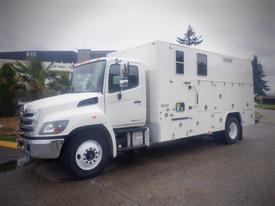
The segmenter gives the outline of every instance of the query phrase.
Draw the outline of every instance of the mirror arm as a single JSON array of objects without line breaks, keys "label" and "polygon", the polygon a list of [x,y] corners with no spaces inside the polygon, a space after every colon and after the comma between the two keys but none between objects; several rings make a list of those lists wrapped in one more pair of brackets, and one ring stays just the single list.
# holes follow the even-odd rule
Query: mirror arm
[{"label": "mirror arm", "polygon": [[117,95],[118,100],[121,100],[122,98],[122,88],[119,93]]}]

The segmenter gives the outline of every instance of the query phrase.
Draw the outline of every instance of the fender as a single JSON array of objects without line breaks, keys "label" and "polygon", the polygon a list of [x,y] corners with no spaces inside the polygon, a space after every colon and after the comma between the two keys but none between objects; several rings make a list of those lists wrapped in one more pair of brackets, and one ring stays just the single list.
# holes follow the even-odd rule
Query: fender
[{"label": "fender", "polygon": [[[68,136],[72,137],[75,132],[79,132],[80,130],[85,129],[91,128],[95,129],[96,126],[102,126],[102,128],[105,128],[105,132],[109,134],[108,135],[111,141],[111,143],[112,149],[111,147],[113,157],[116,157],[117,153],[116,140],[114,132],[112,127],[107,117],[98,105],[90,105],[86,106],[75,108],[68,110],[64,110],[53,114],[48,116],[42,121],[43,123],[47,122],[63,120],[69,120],[68,126],[66,128],[63,132],[58,135],[63,136]],[[52,136],[56,137],[58,136],[54,135]]]}]

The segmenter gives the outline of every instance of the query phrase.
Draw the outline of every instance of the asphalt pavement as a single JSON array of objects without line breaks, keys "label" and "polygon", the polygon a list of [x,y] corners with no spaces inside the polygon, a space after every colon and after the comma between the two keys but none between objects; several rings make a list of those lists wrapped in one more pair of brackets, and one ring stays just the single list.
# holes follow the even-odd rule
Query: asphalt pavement
[{"label": "asphalt pavement", "polygon": [[275,205],[275,111],[259,110],[264,115],[259,124],[244,128],[244,140],[232,145],[221,145],[214,142],[211,137],[191,138],[155,146],[147,151],[141,151],[130,154],[121,155],[113,161],[102,175],[92,179],[77,181],[72,180],[60,165],[58,161],[34,161],[23,167],[0,172],[0,205],[41,205],[67,205],[109,205],[161,205],[165,206],[174,205],[178,206],[183,205],[222,205],[226,206],[239,205],[255,206],[253,205],[270,206]]},{"label": "asphalt pavement", "polygon": [[23,152],[13,149],[5,147],[1,147],[1,144],[0,146],[0,171],[1,169],[1,164],[8,162],[13,161],[26,156]]}]

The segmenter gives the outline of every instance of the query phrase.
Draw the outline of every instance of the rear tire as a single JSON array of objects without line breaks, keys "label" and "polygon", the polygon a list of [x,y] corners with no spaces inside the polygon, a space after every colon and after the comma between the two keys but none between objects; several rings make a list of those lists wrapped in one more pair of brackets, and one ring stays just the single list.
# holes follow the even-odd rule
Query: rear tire
[{"label": "rear tire", "polygon": [[239,121],[236,117],[229,117],[226,122],[225,131],[225,143],[228,144],[232,144],[236,143],[236,141],[240,138],[241,128]]},{"label": "rear tire", "polygon": [[93,131],[84,131],[74,136],[67,146],[64,152],[63,162],[65,167],[72,176],[79,179],[91,178],[99,174],[103,170],[109,159],[110,155],[110,151],[107,139],[101,134],[97,132]]},{"label": "rear tire", "polygon": [[220,143],[221,142],[225,144],[232,144],[236,143],[238,139],[241,139],[241,126],[239,121],[238,118],[231,116],[232,117],[228,117],[227,122],[226,120],[225,130],[221,132],[219,132],[214,135],[214,139],[218,142]]}]

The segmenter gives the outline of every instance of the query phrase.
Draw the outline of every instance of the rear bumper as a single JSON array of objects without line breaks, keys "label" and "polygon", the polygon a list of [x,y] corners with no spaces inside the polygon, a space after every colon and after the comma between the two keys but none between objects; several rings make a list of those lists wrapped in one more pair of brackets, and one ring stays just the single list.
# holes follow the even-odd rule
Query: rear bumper
[{"label": "rear bumper", "polygon": [[28,139],[21,137],[23,138],[18,138],[17,143],[17,148],[32,157],[37,158],[54,159],[59,157],[60,153],[64,140],[64,138],[46,139]]}]

